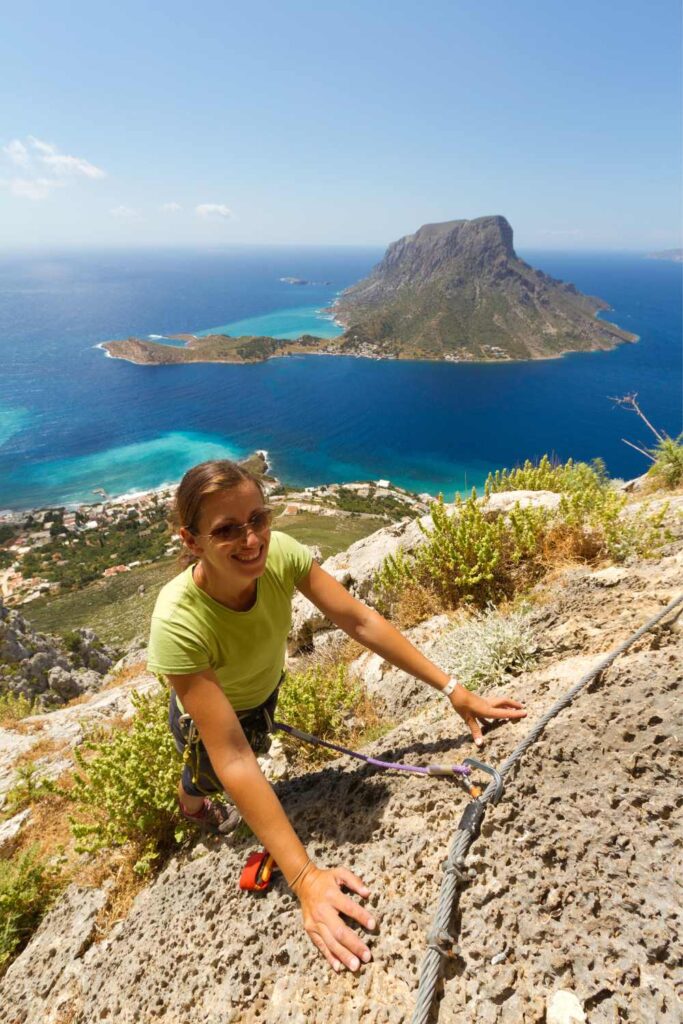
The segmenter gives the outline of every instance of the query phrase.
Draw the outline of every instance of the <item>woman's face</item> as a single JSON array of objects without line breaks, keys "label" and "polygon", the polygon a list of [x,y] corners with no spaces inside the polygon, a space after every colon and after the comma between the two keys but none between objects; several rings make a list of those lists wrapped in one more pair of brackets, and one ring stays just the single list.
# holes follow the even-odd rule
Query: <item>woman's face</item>
[{"label": "woman's face", "polygon": [[198,534],[194,535],[193,553],[198,554],[208,571],[217,571],[221,576],[240,579],[246,584],[262,575],[265,569],[270,537],[270,528],[258,532],[250,525],[237,540],[226,540],[221,534],[221,528],[248,523],[264,509],[264,501],[258,488],[252,481],[245,481],[233,489],[210,494],[203,499],[199,515]]}]

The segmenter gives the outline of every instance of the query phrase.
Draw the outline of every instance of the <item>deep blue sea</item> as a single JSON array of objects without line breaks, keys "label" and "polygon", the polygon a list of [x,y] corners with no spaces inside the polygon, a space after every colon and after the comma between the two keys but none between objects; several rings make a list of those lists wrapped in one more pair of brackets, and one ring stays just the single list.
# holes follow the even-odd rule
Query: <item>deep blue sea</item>
[{"label": "deep blue sea", "polygon": [[[384,477],[419,491],[452,493],[481,484],[489,470],[552,453],[561,459],[603,457],[612,475],[630,477],[645,470],[645,460],[621,441],[652,442],[636,416],[614,406],[609,397],[635,392],[652,420],[672,435],[682,427],[681,266],[633,254],[519,253],[534,266],[607,300],[613,308],[606,316],[642,338],[610,352],[573,355],[550,361],[493,365],[464,365],[307,356],[283,358],[252,366],[210,365],[144,367],[108,358],[96,343],[129,335],[162,336],[182,332],[260,333],[294,337],[303,332],[334,334],[336,327],[324,311],[339,290],[363,277],[383,253],[372,249],[238,247],[213,252],[163,251],[0,254],[0,509],[97,500],[93,488],[104,488],[111,496],[178,480],[187,467],[205,459],[267,449],[274,473],[294,485]],[[288,275],[317,283],[296,287],[279,281]]]}]

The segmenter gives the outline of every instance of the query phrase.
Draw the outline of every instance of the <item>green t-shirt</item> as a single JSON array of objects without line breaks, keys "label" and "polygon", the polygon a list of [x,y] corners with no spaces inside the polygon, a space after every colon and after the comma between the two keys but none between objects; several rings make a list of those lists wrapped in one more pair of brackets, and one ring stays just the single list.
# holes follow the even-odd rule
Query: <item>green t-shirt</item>
[{"label": "green t-shirt", "polygon": [[291,625],[291,604],[296,584],[309,572],[313,560],[307,548],[287,535],[274,531],[271,536],[265,571],[257,580],[257,595],[254,605],[246,611],[231,610],[209,596],[194,582],[191,566],[167,583],[159,593],[152,616],[147,665],[150,671],[163,675],[182,675],[212,668],[232,706],[239,711],[256,707],[265,701],[275,689],[281,676],[286,650],[286,641]]}]

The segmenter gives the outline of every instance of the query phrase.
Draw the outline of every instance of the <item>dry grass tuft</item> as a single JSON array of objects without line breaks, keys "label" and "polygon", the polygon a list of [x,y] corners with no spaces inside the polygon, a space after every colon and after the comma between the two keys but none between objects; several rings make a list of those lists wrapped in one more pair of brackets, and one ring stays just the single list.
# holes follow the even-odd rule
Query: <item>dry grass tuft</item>
[{"label": "dry grass tuft", "polygon": [[136,897],[149,883],[149,878],[135,872],[134,867],[140,856],[140,851],[131,845],[98,855],[86,875],[86,883],[100,887],[110,881],[111,885],[106,902],[99,912],[95,922],[96,942],[102,941],[115,925],[126,918]]},{"label": "dry grass tuft", "polygon": [[27,763],[37,761],[48,757],[54,754],[61,754],[70,749],[70,744],[65,741],[58,741],[53,738],[45,737],[35,743],[32,747],[18,755],[13,765],[15,768]]},{"label": "dry grass tuft", "polygon": [[416,625],[444,611],[444,603],[434,591],[418,584],[411,584],[400,593],[393,610],[392,618],[399,629],[406,629]]},{"label": "dry grass tuft", "polygon": [[567,566],[578,563],[589,563],[594,564],[604,557],[604,542],[596,531],[591,531],[561,522],[552,523],[542,538],[540,554],[541,560],[547,569]]},{"label": "dry grass tuft", "polygon": [[123,685],[137,679],[146,672],[146,663],[142,659],[141,661],[122,669],[115,673],[112,677],[102,688],[102,690],[109,690]]}]

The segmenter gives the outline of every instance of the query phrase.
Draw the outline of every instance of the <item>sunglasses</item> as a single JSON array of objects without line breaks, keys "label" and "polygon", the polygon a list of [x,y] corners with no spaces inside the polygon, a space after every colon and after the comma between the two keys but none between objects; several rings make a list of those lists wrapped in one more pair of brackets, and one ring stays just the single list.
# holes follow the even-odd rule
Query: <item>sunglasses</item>
[{"label": "sunglasses", "polygon": [[270,528],[273,518],[274,510],[270,508],[264,508],[253,514],[247,522],[242,524],[230,523],[220,526],[206,534],[194,534],[198,537],[207,536],[215,542],[220,544],[237,542],[246,537],[248,530],[252,530],[255,534],[261,534]]}]

